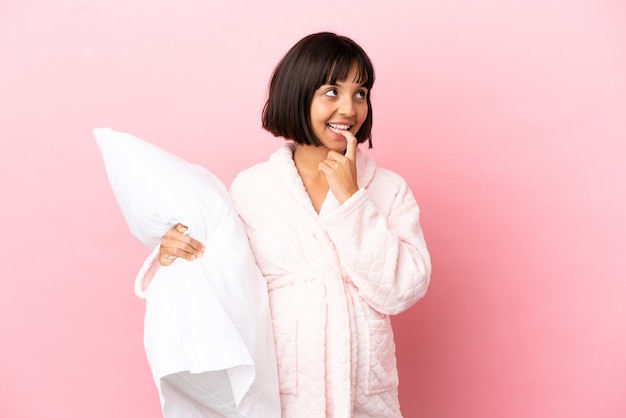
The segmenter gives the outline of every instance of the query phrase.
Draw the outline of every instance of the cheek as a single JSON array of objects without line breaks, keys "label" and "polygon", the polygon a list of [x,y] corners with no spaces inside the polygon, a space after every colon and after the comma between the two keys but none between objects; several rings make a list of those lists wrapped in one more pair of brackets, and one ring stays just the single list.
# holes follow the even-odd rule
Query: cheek
[{"label": "cheek", "polygon": [[314,101],[311,106],[310,114],[310,118],[312,122],[319,122],[320,120],[324,120],[326,116],[324,109],[324,107],[318,103]]},{"label": "cheek", "polygon": [[367,104],[363,104],[365,105],[359,107],[359,120],[361,124],[365,121],[368,115],[369,111]]}]

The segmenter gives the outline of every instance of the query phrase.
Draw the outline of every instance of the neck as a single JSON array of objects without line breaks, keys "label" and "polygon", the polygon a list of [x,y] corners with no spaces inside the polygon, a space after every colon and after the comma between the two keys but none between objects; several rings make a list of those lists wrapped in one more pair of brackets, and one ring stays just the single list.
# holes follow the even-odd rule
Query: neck
[{"label": "neck", "polygon": [[293,156],[294,162],[300,174],[319,174],[318,166],[320,162],[324,161],[327,157],[329,150],[327,147],[317,147],[309,145],[305,145],[297,144]]}]

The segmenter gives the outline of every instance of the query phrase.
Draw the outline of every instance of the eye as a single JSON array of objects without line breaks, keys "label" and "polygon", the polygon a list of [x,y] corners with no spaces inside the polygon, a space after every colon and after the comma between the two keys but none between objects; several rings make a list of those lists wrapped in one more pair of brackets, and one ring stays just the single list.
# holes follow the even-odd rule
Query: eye
[{"label": "eye", "polygon": [[367,95],[367,91],[363,90],[359,90],[358,92],[357,90],[356,97],[359,99],[365,99]]},{"label": "eye", "polygon": [[326,90],[324,94],[327,96],[332,97],[336,97],[338,94],[338,92],[336,88],[331,88],[327,90]]}]

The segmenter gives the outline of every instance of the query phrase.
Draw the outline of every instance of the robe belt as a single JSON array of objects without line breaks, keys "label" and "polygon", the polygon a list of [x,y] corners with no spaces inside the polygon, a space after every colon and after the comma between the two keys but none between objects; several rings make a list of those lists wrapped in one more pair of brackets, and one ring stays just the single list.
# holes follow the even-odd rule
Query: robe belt
[{"label": "robe belt", "polygon": [[319,281],[321,276],[319,272],[308,271],[310,272],[300,272],[287,274],[277,278],[270,278],[266,277],[267,285],[269,291],[292,285],[297,282],[312,281]]},{"label": "robe belt", "polygon": [[[352,412],[352,383],[353,378],[351,368],[351,343],[350,320],[347,308],[347,300],[344,280],[338,267],[333,265],[326,270],[305,271],[290,274],[276,278],[268,278],[267,283],[269,291],[301,283],[312,282],[323,283],[326,294],[318,296],[326,299],[322,303],[327,303],[325,318],[317,318],[319,322],[312,318],[307,320],[306,316],[300,319],[305,323],[317,322],[317,326],[323,327],[325,332],[316,336],[306,334],[297,336],[297,344],[298,350],[314,350],[319,353],[324,353],[324,364],[320,364],[312,374],[322,373],[316,377],[323,380],[319,382],[314,381],[318,379],[305,379],[299,378],[298,387],[298,397],[312,394],[311,398],[318,397],[318,399],[302,399],[306,408],[316,409],[320,407],[319,396],[326,396],[328,405],[323,405],[326,411],[318,411],[321,415],[314,414],[312,410],[308,410],[309,416],[324,416],[328,414],[334,416],[350,416]],[[327,390],[325,394],[318,393],[316,385],[326,385]],[[309,300],[309,305],[314,305],[319,301]]]},{"label": "robe belt", "polygon": [[[327,280],[321,279],[326,276],[334,276],[325,271],[321,271],[317,270],[315,271],[311,271],[291,273],[275,278],[271,276],[265,276],[267,287],[269,291],[292,285],[297,282],[314,281],[322,281],[327,282]],[[350,285],[353,283],[348,279],[337,280],[334,278],[337,282],[342,281]]]}]

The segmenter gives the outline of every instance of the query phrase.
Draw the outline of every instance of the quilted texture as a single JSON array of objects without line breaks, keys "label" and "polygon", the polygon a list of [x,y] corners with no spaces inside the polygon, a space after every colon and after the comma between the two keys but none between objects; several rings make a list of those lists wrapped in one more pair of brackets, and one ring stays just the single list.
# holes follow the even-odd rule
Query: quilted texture
[{"label": "quilted texture", "polygon": [[425,294],[430,278],[430,259],[419,223],[419,208],[404,180],[393,172],[376,167],[373,161],[361,153],[357,152],[358,192],[341,205],[330,191],[318,215],[312,206],[292,159],[293,144],[285,144],[265,162],[240,173],[230,188],[231,196],[247,230],[257,264],[268,284],[272,321],[277,351],[282,417],[401,417],[397,395],[398,379],[393,338],[389,315],[403,312]]}]

